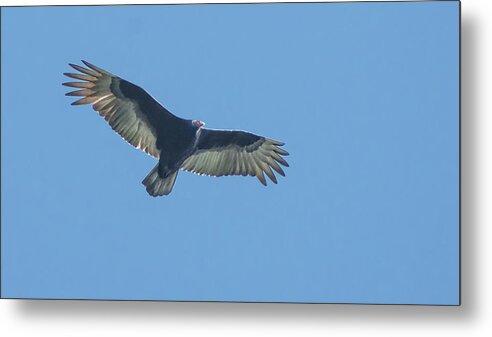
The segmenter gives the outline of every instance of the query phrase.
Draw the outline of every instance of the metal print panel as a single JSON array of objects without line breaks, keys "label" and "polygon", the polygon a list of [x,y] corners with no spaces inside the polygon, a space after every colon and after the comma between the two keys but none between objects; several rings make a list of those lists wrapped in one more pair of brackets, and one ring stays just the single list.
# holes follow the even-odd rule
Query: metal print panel
[{"label": "metal print panel", "polygon": [[338,303],[459,305],[459,59],[460,3],[456,1],[427,1],[423,2],[392,2],[50,7],[3,7],[1,11],[1,184],[1,298]]}]

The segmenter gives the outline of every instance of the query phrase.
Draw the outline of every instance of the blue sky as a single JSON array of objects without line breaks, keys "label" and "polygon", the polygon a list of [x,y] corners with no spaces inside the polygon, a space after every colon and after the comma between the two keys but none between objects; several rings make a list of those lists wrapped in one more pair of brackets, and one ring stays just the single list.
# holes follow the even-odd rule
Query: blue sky
[{"label": "blue sky", "polygon": [[[2,135],[2,297],[118,299],[452,304],[458,303],[458,1],[408,3],[360,3],[73,7],[2,8]],[[149,198],[141,182],[156,161],[128,145],[88,106],[72,107],[62,84],[69,63],[78,63],[82,58],[143,87],[170,110],[181,117],[202,120],[211,128],[242,129],[286,142],[290,166],[277,185],[263,186],[252,177],[202,177],[182,172],[170,197]]]}]

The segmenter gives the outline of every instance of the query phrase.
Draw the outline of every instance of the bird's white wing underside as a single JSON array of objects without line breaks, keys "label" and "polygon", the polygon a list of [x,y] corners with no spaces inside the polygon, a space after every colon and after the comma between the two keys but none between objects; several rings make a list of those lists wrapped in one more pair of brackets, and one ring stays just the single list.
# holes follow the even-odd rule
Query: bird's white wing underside
[{"label": "bird's white wing underside", "polygon": [[[81,74],[66,73],[66,76],[83,81],[84,82],[68,82],[63,84],[67,86],[82,89],[68,93],[67,96],[84,96],[72,105],[89,104],[107,121],[111,128],[130,144],[135,147],[154,157],[159,158],[160,153],[156,146],[156,132],[136,102],[130,99],[126,98],[121,94],[117,96],[112,90],[112,81],[119,81],[118,77],[87,62],[84,62],[88,68],[70,64],[74,69],[78,70]],[[118,90],[117,82],[113,87],[113,90]]]},{"label": "bird's white wing underside", "polygon": [[241,147],[235,144],[224,147],[213,148],[208,150],[199,150],[185,160],[181,168],[184,170],[201,175],[216,176],[242,175],[243,176],[256,176],[262,184],[266,185],[265,173],[274,183],[278,182],[272,170],[273,169],[284,177],[284,172],[278,163],[288,167],[287,162],[280,156],[289,154],[276,145],[283,145],[283,143],[268,139],[263,138],[250,145],[245,147]]}]

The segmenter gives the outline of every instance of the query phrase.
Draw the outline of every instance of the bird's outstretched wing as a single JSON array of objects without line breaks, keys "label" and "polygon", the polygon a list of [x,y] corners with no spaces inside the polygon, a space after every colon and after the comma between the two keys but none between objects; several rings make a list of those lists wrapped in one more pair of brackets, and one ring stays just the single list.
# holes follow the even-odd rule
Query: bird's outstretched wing
[{"label": "bird's outstretched wing", "polygon": [[186,171],[202,175],[217,176],[237,175],[248,176],[256,176],[263,185],[267,185],[264,173],[276,184],[277,180],[272,169],[281,175],[285,176],[284,172],[278,164],[288,167],[288,164],[282,156],[288,155],[288,152],[280,148],[284,143],[266,138],[243,131],[214,130],[202,128],[197,145],[197,150],[189,157],[184,162],[181,168]]},{"label": "bird's outstretched wing", "polygon": [[158,158],[160,154],[156,144],[157,136],[156,129],[160,123],[165,123],[179,118],[173,115],[141,88],[85,61],[82,61],[87,67],[70,64],[70,66],[81,73],[64,73],[68,77],[82,81],[62,83],[63,85],[80,89],[66,94],[68,96],[81,96],[82,98],[72,103],[71,105],[92,104],[93,109],[99,113],[119,135],[123,137],[128,143],[154,157]]}]

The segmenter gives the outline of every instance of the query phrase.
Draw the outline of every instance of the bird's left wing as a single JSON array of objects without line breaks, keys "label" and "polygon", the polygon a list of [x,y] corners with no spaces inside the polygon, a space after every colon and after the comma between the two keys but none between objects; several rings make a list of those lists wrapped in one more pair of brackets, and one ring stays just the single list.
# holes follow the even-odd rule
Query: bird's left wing
[{"label": "bird's left wing", "polygon": [[179,118],[170,113],[146,92],[141,88],[123,79],[93,65],[85,61],[82,61],[87,67],[70,64],[71,67],[79,71],[81,73],[64,73],[69,77],[83,82],[67,82],[62,85],[80,89],[66,94],[68,96],[82,96],[82,98],[72,103],[71,105],[92,104],[94,110],[99,112],[113,129],[130,144],[152,156],[158,158],[160,154],[156,144],[157,136],[155,125],[168,122]]},{"label": "bird's left wing", "polygon": [[280,148],[284,143],[242,131],[213,130],[202,128],[200,134],[197,145],[197,150],[188,158],[184,162],[181,168],[186,171],[202,175],[217,176],[239,175],[246,176],[256,176],[264,186],[266,183],[264,173],[276,184],[277,180],[271,168],[284,177],[286,175],[278,163],[288,167],[288,164],[282,156],[288,155],[288,152]]}]

